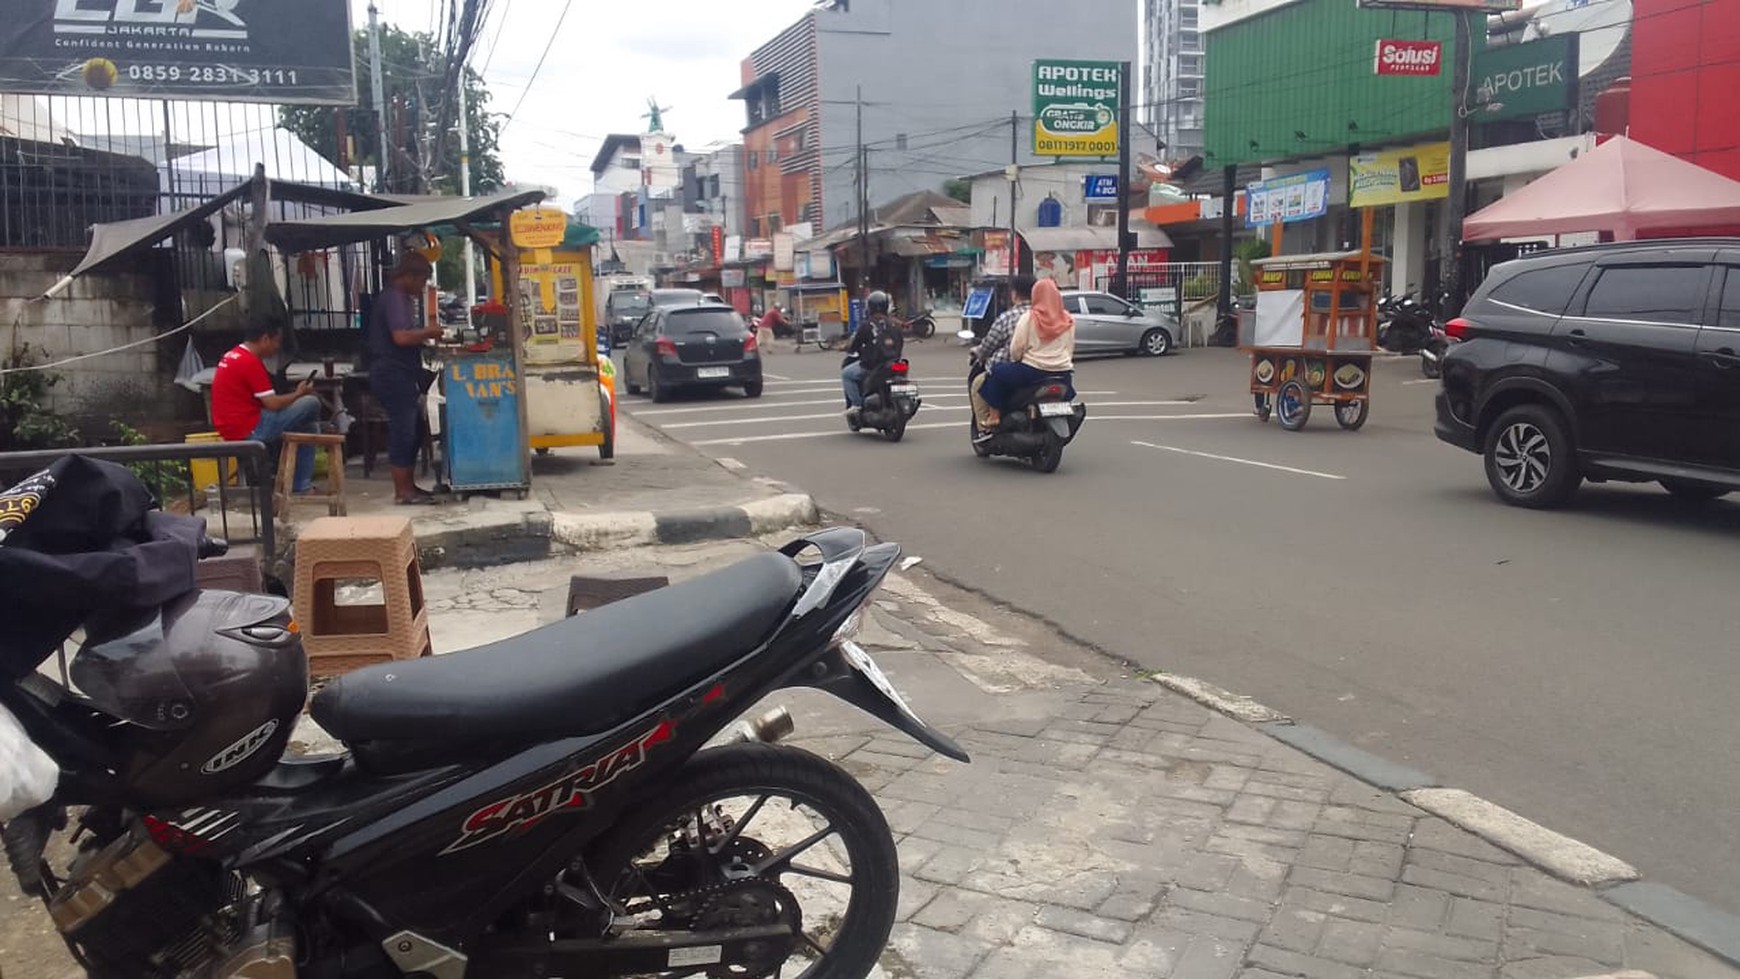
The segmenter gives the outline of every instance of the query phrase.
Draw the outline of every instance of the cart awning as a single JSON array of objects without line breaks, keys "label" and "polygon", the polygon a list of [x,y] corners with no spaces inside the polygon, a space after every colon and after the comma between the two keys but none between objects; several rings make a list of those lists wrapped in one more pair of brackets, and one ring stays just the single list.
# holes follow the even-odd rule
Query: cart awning
[{"label": "cart awning", "polygon": [[286,252],[309,251],[380,238],[418,229],[435,229],[497,217],[503,210],[514,210],[543,200],[546,194],[539,189],[468,198],[453,197],[373,210],[267,224],[265,235],[267,241]]}]

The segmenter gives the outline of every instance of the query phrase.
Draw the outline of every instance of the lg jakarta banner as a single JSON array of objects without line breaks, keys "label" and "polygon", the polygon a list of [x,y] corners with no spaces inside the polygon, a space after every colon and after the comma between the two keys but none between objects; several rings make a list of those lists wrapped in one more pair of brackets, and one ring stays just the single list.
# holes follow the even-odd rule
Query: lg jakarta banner
[{"label": "lg jakarta banner", "polygon": [[1450,151],[1448,142],[1436,142],[1355,155],[1349,159],[1349,205],[1354,208],[1389,205],[1446,198],[1449,190],[1448,176]]},{"label": "lg jakarta banner", "polygon": [[7,0],[3,7],[11,13],[0,35],[0,91],[32,94],[264,102],[282,104],[356,104],[356,94],[348,0]]}]

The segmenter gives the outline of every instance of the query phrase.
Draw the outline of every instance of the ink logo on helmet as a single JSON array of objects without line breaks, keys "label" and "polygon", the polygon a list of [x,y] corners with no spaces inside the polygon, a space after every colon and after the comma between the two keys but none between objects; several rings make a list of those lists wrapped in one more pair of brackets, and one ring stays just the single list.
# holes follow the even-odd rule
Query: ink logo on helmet
[{"label": "ink logo on helmet", "polygon": [[153,3],[144,3],[137,0],[56,0],[53,29],[57,39],[134,37],[196,40],[233,41],[249,39],[247,24],[236,11],[245,0],[159,0]]},{"label": "ink logo on helmet", "polygon": [[274,718],[250,732],[206,762],[200,769],[201,773],[208,776],[217,775],[235,768],[260,751],[269,741],[278,728],[279,722]]}]

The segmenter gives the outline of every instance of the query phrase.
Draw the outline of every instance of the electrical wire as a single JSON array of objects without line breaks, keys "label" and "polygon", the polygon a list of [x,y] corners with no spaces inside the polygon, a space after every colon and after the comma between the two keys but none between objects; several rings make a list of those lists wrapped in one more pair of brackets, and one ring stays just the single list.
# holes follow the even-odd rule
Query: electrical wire
[{"label": "electrical wire", "polygon": [[561,14],[557,19],[533,72],[514,107],[502,124],[501,131],[504,132],[513,123],[531,90],[553,46],[568,13],[572,6],[572,0],[565,0]]}]

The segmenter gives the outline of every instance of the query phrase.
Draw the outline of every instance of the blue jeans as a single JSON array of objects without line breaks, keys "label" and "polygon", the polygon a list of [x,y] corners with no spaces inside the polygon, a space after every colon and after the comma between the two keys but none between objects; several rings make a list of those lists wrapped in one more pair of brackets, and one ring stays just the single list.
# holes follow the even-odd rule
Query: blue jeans
[{"label": "blue jeans", "polygon": [[1040,370],[1023,363],[1001,363],[992,368],[983,385],[980,394],[985,402],[1000,412],[1006,410],[1009,397],[1025,389],[1035,387],[1054,377],[1063,379],[1068,386],[1071,382],[1072,372],[1053,373]]},{"label": "blue jeans", "polygon": [[848,407],[862,407],[865,401],[862,389],[862,383],[867,373],[866,369],[861,362],[855,361],[842,368],[841,377],[845,399]]},{"label": "blue jeans", "polygon": [[420,425],[418,416],[421,378],[410,370],[378,362],[370,370],[370,389],[388,419],[388,464],[394,468],[409,469],[415,465],[419,445]]},{"label": "blue jeans", "polygon": [[[277,447],[286,433],[317,433],[321,406],[321,400],[313,395],[304,395],[286,408],[278,411],[263,410],[259,423],[249,439]],[[298,446],[293,479],[293,492],[305,492],[312,487],[316,451],[313,445]]]}]

